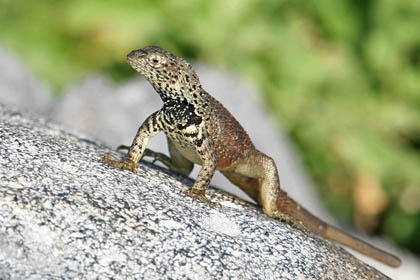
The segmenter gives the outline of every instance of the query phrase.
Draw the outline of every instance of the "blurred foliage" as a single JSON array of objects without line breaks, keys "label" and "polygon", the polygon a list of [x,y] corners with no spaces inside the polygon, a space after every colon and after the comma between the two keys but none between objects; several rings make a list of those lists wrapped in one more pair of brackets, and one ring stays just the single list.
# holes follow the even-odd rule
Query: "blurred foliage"
[{"label": "blurred foliage", "polygon": [[383,234],[420,254],[420,129],[420,1],[410,0],[305,0],[266,0],[194,1],[190,0],[154,1],[122,0],[118,1],[65,0],[22,1],[0,0],[0,41],[18,55],[43,79],[48,81],[57,91],[91,71],[103,70],[118,80],[134,73],[125,63],[125,56],[128,51],[152,44],[158,45],[184,58],[200,60],[237,73],[257,83],[264,93],[267,103],[295,141],[305,163],[326,199],[326,203],[344,220],[354,220],[357,226],[364,230]]}]

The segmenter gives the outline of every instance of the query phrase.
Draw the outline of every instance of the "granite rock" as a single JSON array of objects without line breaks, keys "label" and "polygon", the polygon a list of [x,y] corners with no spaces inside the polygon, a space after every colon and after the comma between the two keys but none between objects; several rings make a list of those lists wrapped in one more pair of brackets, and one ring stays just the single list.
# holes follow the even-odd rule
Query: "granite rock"
[{"label": "granite rock", "polygon": [[110,150],[91,139],[82,139],[56,124],[0,106],[0,279],[215,279],[385,279],[384,275],[358,260],[338,246],[302,230],[266,217],[259,208],[218,190],[211,189],[208,196],[222,204],[223,208],[215,208],[185,196],[179,192],[193,184],[191,180],[145,162],[140,162],[138,174],[111,168],[97,160]]}]

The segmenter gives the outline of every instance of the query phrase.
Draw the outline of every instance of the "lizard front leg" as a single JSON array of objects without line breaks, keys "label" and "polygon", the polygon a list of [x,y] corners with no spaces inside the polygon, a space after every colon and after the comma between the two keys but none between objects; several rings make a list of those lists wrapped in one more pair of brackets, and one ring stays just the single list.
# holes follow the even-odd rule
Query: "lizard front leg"
[{"label": "lizard front leg", "polygon": [[220,207],[221,205],[208,199],[206,196],[206,192],[213,177],[218,163],[218,159],[214,143],[211,138],[207,135],[203,135],[202,138],[194,140],[194,144],[196,148],[196,152],[199,154],[202,161],[202,167],[192,188],[192,189],[184,191],[182,192],[203,202],[207,203],[214,206]]},{"label": "lizard front leg", "polygon": [[108,154],[103,157],[100,161],[108,164],[114,167],[122,169],[131,171],[137,174],[137,165],[139,161],[142,157],[146,148],[149,139],[161,131],[163,130],[160,124],[161,111],[157,111],[148,117],[139,128],[130,148],[126,159],[120,160],[117,159]]}]

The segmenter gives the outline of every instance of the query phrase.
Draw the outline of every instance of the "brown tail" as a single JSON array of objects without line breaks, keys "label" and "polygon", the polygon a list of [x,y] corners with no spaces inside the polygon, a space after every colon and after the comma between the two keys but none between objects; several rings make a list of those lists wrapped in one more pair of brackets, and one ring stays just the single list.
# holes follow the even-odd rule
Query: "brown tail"
[{"label": "brown tail", "polygon": [[383,263],[392,267],[399,267],[402,261],[397,257],[373,246],[338,229],[322,221],[297,203],[284,192],[278,197],[277,206],[280,211],[289,215],[293,218],[302,223],[305,228],[325,238],[339,243],[355,250],[365,255],[375,259]]}]

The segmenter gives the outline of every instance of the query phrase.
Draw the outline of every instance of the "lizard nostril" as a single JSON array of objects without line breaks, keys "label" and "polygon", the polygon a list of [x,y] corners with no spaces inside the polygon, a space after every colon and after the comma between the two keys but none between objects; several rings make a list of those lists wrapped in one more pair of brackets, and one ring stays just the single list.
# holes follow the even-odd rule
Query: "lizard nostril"
[{"label": "lizard nostril", "polygon": [[141,57],[147,54],[146,53],[146,52],[140,49],[138,50],[134,50],[130,52],[127,56],[127,59],[136,59]]}]

